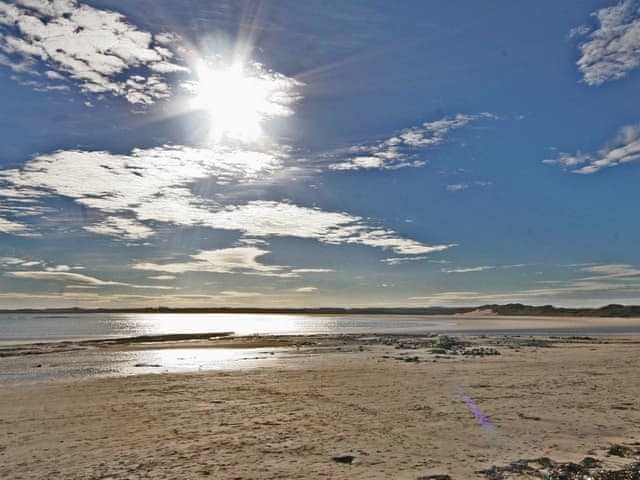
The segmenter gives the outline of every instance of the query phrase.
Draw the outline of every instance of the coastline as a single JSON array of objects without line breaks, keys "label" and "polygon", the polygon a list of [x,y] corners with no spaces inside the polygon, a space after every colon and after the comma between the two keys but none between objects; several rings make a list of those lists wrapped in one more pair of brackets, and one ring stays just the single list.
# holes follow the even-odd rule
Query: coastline
[{"label": "coastline", "polygon": [[[637,368],[640,358],[637,337],[558,338],[554,337],[455,337],[450,344],[434,336],[368,335],[281,336],[283,354],[267,366],[196,373],[147,375],[10,385],[0,390],[0,439],[0,476],[11,478],[333,478],[414,479],[444,473],[455,479],[489,478],[477,472],[525,458],[549,457],[555,461],[578,461],[588,456],[596,458],[607,468],[618,469],[634,460],[606,454],[611,445],[640,442],[640,374]],[[472,400],[492,426],[483,425],[470,409],[457,386]],[[253,337],[255,351],[263,348],[262,337]],[[352,464],[334,460],[339,456],[353,456]],[[224,349],[238,339],[223,337]]]}]

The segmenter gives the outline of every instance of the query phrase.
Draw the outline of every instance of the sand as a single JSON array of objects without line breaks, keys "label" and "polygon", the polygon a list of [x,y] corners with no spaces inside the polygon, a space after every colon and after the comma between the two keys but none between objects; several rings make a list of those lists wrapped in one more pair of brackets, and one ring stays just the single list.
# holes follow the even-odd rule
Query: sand
[{"label": "sand", "polygon": [[[611,444],[640,442],[640,346],[638,337],[563,341],[555,340],[552,347],[507,345],[495,345],[495,338],[472,338],[476,344],[498,349],[500,356],[438,358],[426,348],[398,348],[398,336],[384,346],[378,337],[317,337],[264,368],[185,374],[158,374],[113,378],[6,385],[0,390],[0,479],[133,479],[142,478],[165,479],[198,478],[237,479],[329,478],[334,479],[413,479],[432,474],[448,474],[455,479],[485,478],[476,471],[523,458],[549,457],[561,461],[577,461],[588,455],[599,457],[613,468],[629,460],[603,455]],[[492,423],[483,428],[455,387],[459,385]],[[353,464],[337,463],[332,456],[353,455]],[[284,342],[291,345],[303,343],[298,337]]]}]

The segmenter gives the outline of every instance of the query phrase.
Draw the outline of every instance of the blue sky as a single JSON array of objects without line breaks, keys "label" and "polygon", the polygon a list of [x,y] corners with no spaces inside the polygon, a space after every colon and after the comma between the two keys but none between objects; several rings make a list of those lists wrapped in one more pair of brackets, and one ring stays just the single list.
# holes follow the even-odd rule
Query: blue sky
[{"label": "blue sky", "polygon": [[639,0],[567,2],[389,2],[265,1],[261,2],[133,1],[18,0],[0,3],[0,87],[3,91],[0,134],[0,307],[127,306],[422,306],[516,302],[580,306],[640,302],[640,225],[635,221],[640,153],[640,116],[637,103],[640,80],[640,4]]}]

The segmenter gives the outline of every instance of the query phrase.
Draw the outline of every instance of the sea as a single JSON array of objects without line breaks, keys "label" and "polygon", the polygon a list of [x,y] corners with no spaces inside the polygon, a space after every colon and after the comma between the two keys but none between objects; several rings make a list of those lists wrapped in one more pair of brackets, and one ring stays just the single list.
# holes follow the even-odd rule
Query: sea
[{"label": "sea", "polygon": [[149,335],[232,332],[237,336],[256,335],[369,334],[400,334],[421,335],[430,333],[460,335],[547,335],[570,336],[613,335],[640,335],[640,321],[622,324],[605,320],[596,324],[582,325],[580,319],[540,319],[532,329],[532,317],[440,316],[377,315],[248,314],[120,313],[88,313],[50,314],[38,313],[34,314],[0,314],[0,384],[61,380],[74,380],[96,377],[132,375],[147,373],[183,372],[251,368],[276,364],[286,355],[283,349],[265,348],[260,349],[196,348],[146,349],[137,351],[116,351],[96,348],[35,355],[2,355],[3,349],[10,349],[12,345],[131,337]]}]

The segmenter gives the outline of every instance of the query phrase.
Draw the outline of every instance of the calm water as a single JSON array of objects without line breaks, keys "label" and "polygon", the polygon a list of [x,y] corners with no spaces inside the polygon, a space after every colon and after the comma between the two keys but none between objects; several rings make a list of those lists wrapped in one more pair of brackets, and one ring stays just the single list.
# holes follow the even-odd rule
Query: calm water
[{"label": "calm water", "polygon": [[[506,318],[431,316],[342,316],[239,314],[76,314],[64,315],[0,314],[0,345],[68,340],[97,339],[178,333],[233,332],[238,335],[314,334],[331,333],[393,333],[422,334],[434,332],[451,334],[586,335],[640,334],[640,319],[630,327],[617,326],[614,321],[605,319],[588,328],[581,319],[534,319],[532,330],[532,318]],[[142,373],[189,372],[204,370],[237,369],[276,365],[280,360],[287,361],[289,353],[284,349],[177,348],[173,349],[148,349],[136,351],[117,351],[106,349],[91,348],[78,351],[7,357],[0,357],[0,384],[77,379],[96,377],[133,375]]]},{"label": "calm water", "polygon": [[379,317],[260,314],[72,314],[66,315],[0,314],[0,342],[25,342],[93,339],[179,333],[233,332],[238,335],[316,334],[331,333],[384,333],[401,332],[422,333],[454,325],[448,317]]},{"label": "calm water", "polygon": [[[0,343],[11,343],[112,338],[162,334],[183,333],[233,332],[237,335],[319,334],[332,333],[401,333],[420,334],[432,332],[446,333],[501,334],[553,335],[640,334],[640,318],[634,327],[617,327],[613,319],[602,319],[599,327],[585,327],[580,318],[562,318],[560,326],[549,323],[549,319],[539,319],[537,328],[517,328],[518,322],[531,323],[532,318],[471,316],[460,317],[442,316],[372,315],[366,316],[255,314],[77,314],[59,315],[27,314],[0,314]],[[492,327],[487,327],[487,320],[492,320]]]}]

